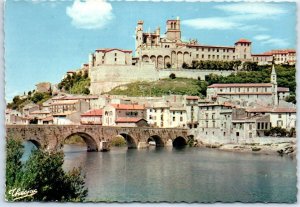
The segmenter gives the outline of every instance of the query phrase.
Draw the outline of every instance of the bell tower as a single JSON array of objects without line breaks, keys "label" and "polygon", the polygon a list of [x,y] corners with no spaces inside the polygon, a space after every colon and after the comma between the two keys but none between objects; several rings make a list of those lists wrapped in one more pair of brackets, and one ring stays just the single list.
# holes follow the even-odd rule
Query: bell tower
[{"label": "bell tower", "polygon": [[139,51],[141,46],[143,43],[143,26],[144,22],[141,20],[139,20],[137,24],[136,30],[135,32],[136,36],[135,45],[135,56],[138,57],[139,57],[140,53]]},{"label": "bell tower", "polygon": [[179,17],[178,16],[176,20],[167,20],[166,25],[166,38],[170,40],[181,40],[181,36],[180,21]]}]

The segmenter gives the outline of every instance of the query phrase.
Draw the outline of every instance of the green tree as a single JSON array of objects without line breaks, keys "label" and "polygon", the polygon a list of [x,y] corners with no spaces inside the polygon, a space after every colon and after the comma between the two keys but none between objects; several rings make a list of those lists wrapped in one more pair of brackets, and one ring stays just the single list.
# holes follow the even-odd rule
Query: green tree
[{"label": "green tree", "polygon": [[11,138],[7,145],[7,152],[6,185],[6,199],[10,201],[14,201],[14,198],[10,192],[14,189],[29,190],[36,190],[37,193],[31,196],[19,199],[18,201],[83,201],[87,195],[87,190],[84,186],[85,182],[80,169],[74,169],[69,172],[65,172],[62,167],[63,163],[63,153],[51,153],[40,150],[33,151],[28,160],[23,164],[20,163],[20,159],[22,154],[22,147],[20,147],[20,142],[15,143]]},{"label": "green tree", "polygon": [[176,78],[176,75],[173,73],[172,72],[169,76],[169,78],[174,79]]}]

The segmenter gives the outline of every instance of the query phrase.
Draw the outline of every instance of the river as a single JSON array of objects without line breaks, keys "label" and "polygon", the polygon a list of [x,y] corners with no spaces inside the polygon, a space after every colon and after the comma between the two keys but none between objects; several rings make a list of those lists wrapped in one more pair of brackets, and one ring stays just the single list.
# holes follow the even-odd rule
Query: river
[{"label": "river", "polygon": [[75,167],[81,166],[86,176],[86,185],[89,191],[87,201],[109,201],[130,202],[134,201],[147,202],[147,201],[154,202],[160,201],[173,202],[215,202],[219,201],[224,202],[284,202],[291,203],[296,202],[297,193],[296,182],[297,184],[296,171],[296,159],[271,155],[219,151],[214,149],[209,149],[191,148],[187,147],[179,149],[171,148],[152,148],[143,150],[120,148],[114,148],[107,152],[86,152],[86,147],[78,145],[65,145],[64,150],[65,155],[64,166],[64,170],[69,170]]}]

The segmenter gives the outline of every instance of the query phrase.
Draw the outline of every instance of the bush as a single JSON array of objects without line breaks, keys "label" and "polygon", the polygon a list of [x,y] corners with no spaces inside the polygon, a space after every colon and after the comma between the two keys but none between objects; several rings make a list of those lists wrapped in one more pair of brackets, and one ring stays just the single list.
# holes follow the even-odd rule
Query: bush
[{"label": "bush", "polygon": [[112,139],[111,144],[112,146],[119,147],[126,146],[127,144],[126,140],[123,138],[125,137],[123,137],[119,135],[120,136],[116,136],[116,137]]},{"label": "bush", "polygon": [[[6,199],[9,201],[83,201],[87,195],[88,190],[84,187],[85,183],[84,178],[81,174],[81,170],[77,168],[69,172],[64,172],[62,167],[63,163],[63,153],[51,153],[40,150],[34,150],[28,160],[23,165],[20,161],[23,153],[23,148],[20,142],[9,139],[7,145],[6,177]],[[36,193],[26,197],[15,196],[12,192],[18,189],[24,192],[25,191],[33,191]]]},{"label": "bush", "polygon": [[169,78],[174,79],[176,78],[176,75],[173,73],[172,72],[169,76]]}]

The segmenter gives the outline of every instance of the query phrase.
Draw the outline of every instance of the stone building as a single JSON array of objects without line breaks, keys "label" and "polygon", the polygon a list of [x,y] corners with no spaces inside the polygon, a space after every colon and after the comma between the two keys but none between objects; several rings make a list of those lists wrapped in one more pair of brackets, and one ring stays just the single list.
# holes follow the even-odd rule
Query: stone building
[{"label": "stone building", "polygon": [[145,119],[146,116],[145,107],[141,105],[131,104],[109,104],[103,108],[103,112],[102,125],[105,126],[137,126],[137,122],[139,125],[141,119]]},{"label": "stone building", "polygon": [[273,55],[275,58],[275,64],[282,64],[295,65],[296,63],[296,51],[293,49],[286,49],[284,50],[273,50],[265,52],[261,54],[252,54],[252,59],[254,62],[258,62],[259,66],[260,65],[272,64]]},{"label": "stone building", "polygon": [[16,110],[8,109],[6,109],[5,112],[5,124],[10,125],[10,124],[23,125],[29,124],[29,119],[24,117],[23,117],[22,113]]},{"label": "stone building", "polygon": [[271,75],[271,83],[245,83],[215,84],[208,86],[207,91],[207,98],[215,101],[217,100],[222,102],[227,101],[235,102],[238,104],[246,106],[252,103],[262,100],[265,104],[272,105],[278,105],[279,100],[278,99],[278,95],[282,99],[288,95],[286,89],[281,88],[278,92],[277,81],[277,77],[275,69],[273,64]]},{"label": "stone building", "polygon": [[292,128],[296,128],[296,110],[295,106],[294,108],[288,107],[290,108],[284,107],[260,107],[256,108],[247,108],[246,111],[248,115],[249,118],[249,116],[262,115],[269,115],[270,119],[271,127],[280,127],[289,130]]},{"label": "stone building", "polygon": [[139,58],[141,62],[150,62],[154,63],[156,68],[160,69],[165,68],[182,68],[182,63],[192,64],[192,61],[199,60],[218,60],[227,61],[231,60],[252,61],[251,52],[251,41],[245,39],[241,39],[235,42],[234,46],[216,46],[199,44],[196,40],[191,40],[187,42],[181,39],[181,30],[179,17],[175,20],[167,20],[166,25],[166,32],[164,37],[160,37],[160,28],[158,28],[153,32],[144,32],[143,27],[144,22],[141,20],[138,21],[135,33],[136,33],[136,42],[135,40],[136,47],[135,56]]},{"label": "stone building", "polygon": [[83,124],[91,124],[102,125],[102,121],[103,111],[102,109],[92,109],[94,110],[90,110],[82,114],[81,113],[81,118],[80,123]]}]

